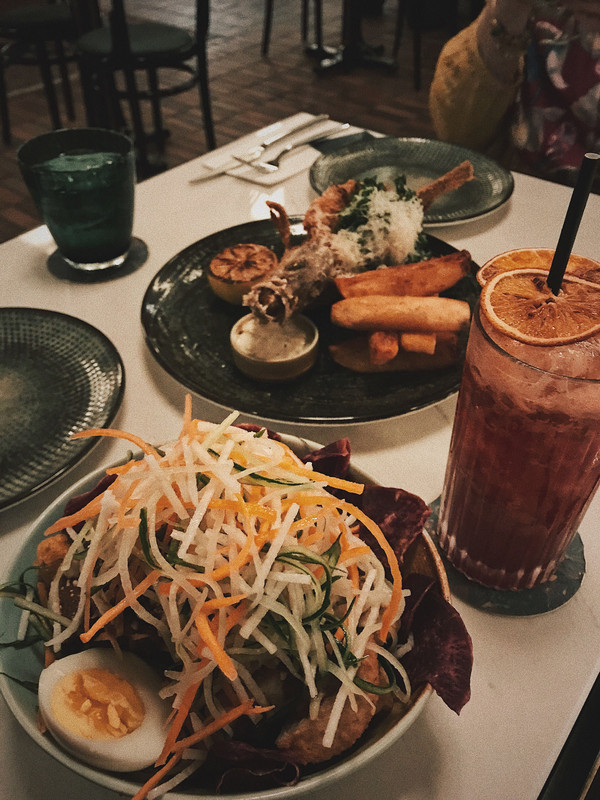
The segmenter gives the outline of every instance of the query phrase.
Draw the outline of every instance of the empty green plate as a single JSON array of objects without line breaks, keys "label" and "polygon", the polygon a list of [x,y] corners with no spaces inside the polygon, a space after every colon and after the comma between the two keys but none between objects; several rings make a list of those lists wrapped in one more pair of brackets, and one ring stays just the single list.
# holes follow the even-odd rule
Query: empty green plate
[{"label": "empty green plate", "polygon": [[71,316],[41,308],[0,308],[0,509],[8,507],[46,487],[78,462],[97,442],[93,439],[70,440],[71,433],[88,428],[106,426],[114,417],[120,405],[124,387],[124,369],[119,353],[105,335],[87,323]]}]

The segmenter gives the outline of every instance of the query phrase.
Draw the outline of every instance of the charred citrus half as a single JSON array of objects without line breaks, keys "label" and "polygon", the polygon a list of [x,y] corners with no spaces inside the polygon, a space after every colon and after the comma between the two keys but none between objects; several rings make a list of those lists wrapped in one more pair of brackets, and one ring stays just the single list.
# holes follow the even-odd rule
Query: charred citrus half
[{"label": "charred citrus half", "polygon": [[562,345],[586,339],[600,331],[600,284],[585,280],[569,274],[564,275],[561,289],[556,297],[547,285],[548,270],[530,269],[519,269],[499,273],[483,286],[480,299],[481,311],[493,327],[516,340],[533,345],[551,346]]},{"label": "charred citrus half", "polygon": [[243,296],[249,291],[253,283],[264,278],[275,269],[278,263],[278,259],[275,253],[266,246],[252,243],[241,243],[225,249],[211,260],[207,274],[209,285],[218,296],[230,303],[241,305]]},{"label": "charred citrus half", "polygon": [[[543,248],[523,248],[505,252],[495,256],[483,265],[479,270],[476,277],[478,281],[482,286],[498,274],[502,272],[518,269],[539,269],[549,271],[554,255],[554,250]],[[600,263],[586,257],[572,254],[569,259],[566,270],[567,273],[592,282],[600,283]]]}]

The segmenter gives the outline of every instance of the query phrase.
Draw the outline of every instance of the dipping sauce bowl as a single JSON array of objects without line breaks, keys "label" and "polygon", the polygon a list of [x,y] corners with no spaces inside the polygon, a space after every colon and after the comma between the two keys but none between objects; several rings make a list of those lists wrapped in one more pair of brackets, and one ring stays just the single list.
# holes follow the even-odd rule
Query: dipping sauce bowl
[{"label": "dipping sauce bowl", "polygon": [[303,315],[296,315],[282,323],[260,321],[254,314],[248,314],[237,321],[231,330],[230,339],[234,362],[243,373],[252,378],[267,381],[282,381],[294,379],[308,371],[315,363],[318,351],[319,332],[314,323]]}]

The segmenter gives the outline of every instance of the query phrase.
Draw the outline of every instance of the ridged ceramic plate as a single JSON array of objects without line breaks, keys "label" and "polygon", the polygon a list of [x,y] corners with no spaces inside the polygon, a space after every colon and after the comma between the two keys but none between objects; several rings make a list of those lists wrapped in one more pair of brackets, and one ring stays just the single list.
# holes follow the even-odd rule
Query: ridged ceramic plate
[{"label": "ridged ceramic plate", "polygon": [[415,190],[431,182],[467,159],[473,164],[475,178],[462,186],[440,197],[425,214],[424,225],[445,225],[468,221],[489,213],[504,204],[512,194],[514,183],[511,173],[489,158],[472,150],[436,140],[420,138],[378,138],[350,145],[333,153],[321,155],[313,164],[310,170],[310,181],[313,188],[320,194],[330,185],[343,183],[348,180],[374,177],[383,182],[392,180],[400,175],[405,175],[408,186]]},{"label": "ridged ceramic plate", "polygon": [[0,509],[13,505],[47,486],[73,466],[93,447],[97,439],[71,440],[69,435],[85,428],[106,426],[114,417],[120,405],[124,387],[124,369],[119,353],[103,333],[81,320],[61,313],[36,308],[0,308]]},{"label": "ridged ceramic plate", "polygon": [[[213,234],[191,245],[172,258],[156,275],[146,291],[142,305],[142,320],[149,349],[165,370],[188,389],[220,405],[265,419],[310,424],[347,424],[394,417],[425,407],[443,399],[458,390],[462,368],[462,358],[452,367],[421,372],[356,373],[337,365],[329,355],[328,345],[346,333],[329,323],[329,305],[305,312],[318,326],[320,347],[316,364],[308,373],[293,381],[280,384],[263,382],[246,377],[235,367],[230,349],[229,337],[232,326],[248,310],[227,303],[215,296],[207,281],[206,272],[212,258],[227,247],[240,243],[258,243],[272,248],[280,254],[281,246],[279,236],[270,219],[242,224]],[[473,308],[479,294],[479,287],[472,274],[462,280],[446,294],[468,301]],[[454,252],[455,248],[434,237],[426,235],[432,256]],[[303,231],[301,218],[292,218],[293,243],[300,242]]]}]

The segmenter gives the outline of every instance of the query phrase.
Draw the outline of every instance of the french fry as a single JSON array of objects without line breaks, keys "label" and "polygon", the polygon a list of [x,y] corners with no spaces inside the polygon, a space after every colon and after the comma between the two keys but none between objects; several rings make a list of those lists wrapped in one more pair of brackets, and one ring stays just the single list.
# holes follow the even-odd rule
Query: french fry
[{"label": "french fry", "polygon": [[469,272],[471,261],[470,252],[463,250],[446,255],[404,265],[384,267],[350,276],[336,278],[335,283],[343,298],[368,295],[402,295],[419,296],[434,295],[451,287]]},{"label": "french fry", "polygon": [[435,370],[453,366],[458,362],[459,356],[458,337],[454,334],[443,333],[438,335],[436,349],[433,354],[409,352],[400,350],[394,358],[382,364],[375,364],[370,360],[368,336],[355,337],[329,346],[331,356],[335,362],[344,367],[357,372],[366,373],[401,371],[416,371]]},{"label": "french fry", "polygon": [[430,355],[434,353],[436,348],[437,335],[434,333],[421,333],[408,332],[400,334],[399,339],[400,346],[403,350],[408,352],[425,353]]},{"label": "french fry", "polygon": [[369,334],[369,355],[370,361],[374,364],[383,364],[391,360],[397,355],[399,348],[399,337],[397,332],[393,331],[374,331]]},{"label": "french fry", "polygon": [[374,295],[370,296],[346,298],[333,304],[331,308],[331,319],[334,324],[348,329],[364,331],[377,331],[382,330],[416,332],[458,331],[470,322],[470,308],[468,302],[444,297],[395,297]]},{"label": "french fry", "polygon": [[473,166],[470,161],[466,160],[431,183],[421,188],[416,193],[421,200],[424,210],[427,211],[436,200],[442,195],[448,192],[456,189],[474,178],[474,171]]}]

